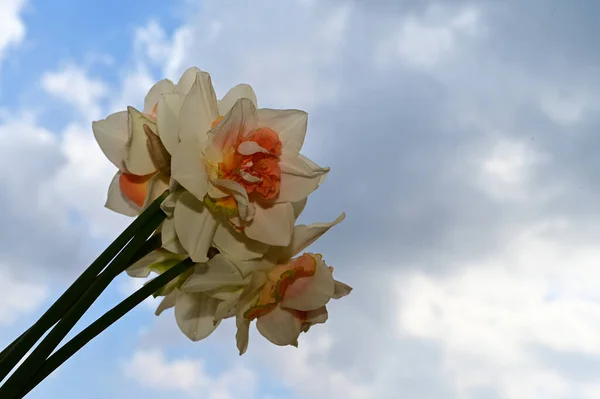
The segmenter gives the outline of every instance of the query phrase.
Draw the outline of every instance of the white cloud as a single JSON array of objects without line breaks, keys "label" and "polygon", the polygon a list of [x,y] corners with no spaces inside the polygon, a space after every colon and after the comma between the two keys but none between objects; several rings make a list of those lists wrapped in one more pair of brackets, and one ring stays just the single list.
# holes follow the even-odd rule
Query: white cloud
[{"label": "white cloud", "polygon": [[37,309],[47,297],[48,291],[48,286],[41,284],[27,282],[14,277],[11,273],[8,265],[2,264],[0,267],[0,292],[2,292],[2,305],[0,308],[0,325],[6,326],[12,324],[18,317],[26,315]]},{"label": "white cloud", "polygon": [[24,24],[20,17],[22,11],[26,4],[26,0],[3,0],[0,4],[0,61],[5,55],[5,49],[11,46],[21,43],[25,36],[26,29]]},{"label": "white cloud", "polygon": [[[145,46],[149,54],[163,55],[164,76],[176,80],[186,68],[194,65],[211,72],[218,95],[222,95],[232,86],[241,82],[249,83],[256,89],[261,106],[310,107],[330,101],[341,95],[339,81],[340,54],[353,16],[353,10],[349,5],[333,6],[323,3],[318,8],[298,2],[276,3],[262,1],[249,3],[238,1],[229,4],[227,12],[223,14],[222,3],[215,1],[203,2],[202,9],[190,11],[186,23],[174,32],[169,45],[164,42],[165,34],[151,24],[138,35],[138,42],[147,43],[146,37],[154,35],[159,44]],[[250,23],[247,15],[269,15],[268,23]],[[282,35],[277,32],[294,32],[293,35]],[[216,58],[210,54],[220,54]]]},{"label": "white cloud", "polygon": [[379,46],[376,50],[376,62],[383,67],[389,66],[398,59],[412,67],[424,69],[430,69],[436,66],[446,58],[454,53],[461,40],[478,35],[481,29],[479,12],[473,8],[465,8],[449,16],[446,10],[436,7],[432,7],[426,11],[424,15],[410,15],[402,19],[400,28],[393,31]]},{"label": "white cloud", "polygon": [[47,91],[71,105],[75,106],[82,115],[88,120],[92,120],[99,119],[102,115],[99,101],[105,97],[109,92],[109,88],[102,80],[89,77],[87,71],[81,67],[71,64],[64,67],[59,71],[45,73],[41,81],[42,87]]},{"label": "white cloud", "polygon": [[492,145],[487,154],[480,158],[479,176],[475,176],[479,185],[492,197],[499,200],[522,200],[531,201],[534,197],[539,198],[542,194],[533,192],[534,188],[532,184],[536,175],[536,169],[543,165],[544,156],[540,154],[527,142],[501,138]]},{"label": "white cloud", "polygon": [[443,277],[434,277],[414,272],[408,277],[403,277],[398,324],[400,334],[429,339],[439,344],[443,354],[443,362],[446,373],[457,389],[460,397],[470,397],[467,392],[478,387],[494,387],[500,394],[499,398],[557,398],[570,397],[595,398],[598,393],[597,385],[569,378],[539,355],[546,349],[561,353],[600,357],[600,297],[597,288],[600,283],[600,252],[593,241],[570,243],[565,238],[576,233],[580,226],[564,221],[554,221],[525,229],[515,237],[505,252],[490,256],[488,260],[461,268]]},{"label": "white cloud", "polygon": [[228,370],[215,377],[211,376],[206,372],[204,362],[197,359],[187,358],[171,360],[167,359],[161,350],[157,349],[137,350],[123,365],[125,375],[147,389],[185,393],[191,398],[222,399],[250,399],[256,397],[257,377],[253,371],[240,366]]}]

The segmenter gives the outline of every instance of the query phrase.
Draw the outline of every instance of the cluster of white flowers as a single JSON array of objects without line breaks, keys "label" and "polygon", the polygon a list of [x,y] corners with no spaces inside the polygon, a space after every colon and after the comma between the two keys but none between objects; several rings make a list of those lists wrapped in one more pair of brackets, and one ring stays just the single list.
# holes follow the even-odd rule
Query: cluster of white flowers
[{"label": "cluster of white flowers", "polygon": [[254,90],[246,84],[235,85],[219,102],[216,96],[208,73],[194,67],[186,70],[177,84],[165,79],[154,85],[146,97],[142,112],[130,107],[93,124],[94,135],[102,150],[118,170],[109,188],[106,206],[114,211],[134,217],[167,189],[171,192],[161,207],[168,216],[159,229],[162,246],[131,266],[127,273],[133,277],[148,277],[151,272],[161,273],[189,256],[196,265],[157,293],[164,297],[156,313],[174,306],[176,321],[182,332],[192,340],[200,340],[211,334],[225,318],[235,317],[237,328],[236,341],[241,355],[247,350],[250,323],[256,319],[259,332],[276,345],[297,345],[299,335],[313,325],[327,321],[326,305],[330,299],[346,296],[352,288],[333,279],[333,268],[327,266],[319,254],[301,252],[333,226],[343,220],[344,213],[331,223],[295,225],[309,194],[319,187],[329,171],[300,154],[307,128],[307,113],[302,111],[258,108]]}]

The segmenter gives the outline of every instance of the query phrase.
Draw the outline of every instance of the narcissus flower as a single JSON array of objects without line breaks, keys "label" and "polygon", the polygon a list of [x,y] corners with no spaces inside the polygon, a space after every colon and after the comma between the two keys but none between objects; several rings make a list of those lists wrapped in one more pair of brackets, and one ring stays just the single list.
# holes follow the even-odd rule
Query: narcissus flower
[{"label": "narcissus flower", "polygon": [[155,84],[146,95],[142,112],[130,106],[126,110],[114,113],[103,120],[93,122],[92,127],[96,139],[103,152],[118,170],[110,185],[106,205],[110,209],[128,216],[135,216],[168,188],[170,176],[171,156],[169,149],[179,142],[177,129],[171,129],[173,119],[178,117],[179,109],[186,95],[189,91],[200,69],[194,67],[186,70],[177,84],[165,79]]},{"label": "narcissus flower", "polygon": [[[209,261],[206,269],[195,271],[179,289],[183,292],[208,295],[218,299],[224,298],[222,293],[227,293],[226,302],[221,303],[221,312],[200,311],[196,313],[198,319],[205,318],[207,324],[211,320],[217,324],[223,318],[235,315],[238,331],[236,337],[238,349],[242,355],[247,349],[250,323],[257,319],[257,328],[265,338],[278,345],[296,345],[300,332],[307,332],[312,325],[325,322],[327,318],[326,304],[332,299],[340,298],[350,293],[351,287],[333,279],[333,269],[327,266],[320,255],[308,253],[293,258],[332,227],[343,220],[343,214],[332,223],[321,223],[309,225],[299,225],[294,228],[292,242],[286,247],[272,247],[261,260],[234,261],[220,254],[217,263]],[[198,307],[206,310],[200,303]]]},{"label": "narcissus flower", "polygon": [[[193,260],[199,262],[205,261],[206,250],[213,244],[225,253],[234,254],[239,260],[260,256],[266,249],[265,245],[286,246],[290,243],[295,218],[294,203],[301,202],[322,183],[329,169],[320,167],[299,153],[305,138],[307,123],[307,113],[297,110],[257,109],[254,93],[249,86],[240,86],[226,95],[221,102],[217,102],[209,74],[196,74],[196,79],[182,105],[179,117],[179,143],[173,153],[172,164],[172,177],[190,193],[181,196],[175,208],[175,225],[179,238]],[[242,255],[235,251],[242,245],[254,247]]]}]

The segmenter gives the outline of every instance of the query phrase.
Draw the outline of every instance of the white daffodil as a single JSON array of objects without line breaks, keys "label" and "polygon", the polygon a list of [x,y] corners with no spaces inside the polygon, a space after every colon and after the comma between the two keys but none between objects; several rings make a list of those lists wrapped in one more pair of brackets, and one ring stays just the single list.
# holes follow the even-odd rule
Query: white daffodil
[{"label": "white daffodil", "polygon": [[210,260],[206,269],[195,271],[180,288],[181,292],[192,294],[203,294],[222,301],[213,309],[207,309],[203,302],[207,299],[202,295],[196,314],[207,324],[220,322],[224,318],[235,316],[238,331],[236,335],[237,346],[241,355],[246,351],[248,344],[249,328],[251,321],[256,319],[259,332],[269,340],[278,345],[296,345],[299,334],[307,331],[314,324],[327,321],[327,311],[325,306],[331,298],[338,299],[350,293],[351,287],[333,279],[332,274],[333,270],[324,263],[320,255],[306,253],[297,258],[292,259],[332,227],[345,219],[343,214],[333,222],[294,226],[292,242],[287,247],[272,247],[261,260],[234,261],[221,254]]},{"label": "white daffodil", "polygon": [[93,122],[92,127],[94,135],[103,152],[118,169],[109,187],[106,208],[128,216],[137,216],[145,207],[169,187],[171,155],[166,142],[170,145],[179,140],[177,130],[170,130],[168,123],[172,114],[178,112],[177,105],[182,103],[193,83],[199,69],[194,67],[186,70],[177,84],[167,79],[161,80],[151,88],[145,98],[143,112],[129,106],[126,111],[117,112],[102,120]]},{"label": "white daffodil", "polygon": [[213,245],[231,257],[246,259],[259,257],[267,249],[266,245],[287,246],[290,242],[297,212],[294,212],[294,203],[301,202],[322,183],[329,169],[320,167],[299,153],[304,141],[307,125],[307,113],[297,110],[257,109],[254,93],[249,86],[237,86],[218,102],[208,73],[199,73],[182,105],[179,117],[179,143],[172,154],[172,177],[190,193],[181,196],[175,208],[175,226],[182,243],[194,261],[201,262],[205,260],[206,249]]}]

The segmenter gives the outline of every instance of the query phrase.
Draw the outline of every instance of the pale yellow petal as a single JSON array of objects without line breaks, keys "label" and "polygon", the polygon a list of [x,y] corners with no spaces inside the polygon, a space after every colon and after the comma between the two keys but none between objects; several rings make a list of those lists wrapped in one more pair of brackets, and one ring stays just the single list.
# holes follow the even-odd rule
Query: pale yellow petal
[{"label": "pale yellow petal", "polygon": [[240,272],[232,261],[222,254],[218,254],[211,259],[205,264],[200,264],[195,268],[194,272],[182,286],[181,289],[187,292],[206,292],[231,287],[233,288],[246,285]]},{"label": "pale yellow petal", "polygon": [[177,190],[175,191],[171,190],[171,192],[165,199],[161,204],[161,208],[163,211],[167,216],[168,217],[172,217],[176,203],[179,197],[183,192],[183,190]]},{"label": "pale yellow petal", "polygon": [[306,112],[298,110],[258,109],[259,127],[269,127],[278,133],[284,150],[296,153],[300,151],[303,145],[307,129],[308,115]]},{"label": "pale yellow petal", "polygon": [[323,183],[330,168],[322,168],[312,162],[308,162],[307,158],[300,155],[291,155],[287,154],[287,156],[283,156],[280,162],[281,174],[281,178],[280,193],[276,202],[296,202],[306,198]]},{"label": "pale yellow petal", "polygon": [[180,111],[179,122],[179,139],[182,141],[195,141],[200,143],[201,147],[205,144],[207,132],[211,129],[212,123],[219,117],[216,97],[209,74],[205,72],[201,72],[196,75],[194,83],[184,100]]},{"label": "pale yellow petal", "polygon": [[184,72],[175,87],[174,92],[180,93],[184,95],[187,95],[196,79],[197,75],[202,72],[199,68],[195,67],[190,67]]},{"label": "pale yellow petal", "polygon": [[108,194],[106,204],[105,202],[105,207],[118,213],[128,216],[132,217],[136,216],[140,213],[141,209],[135,204],[127,199],[123,194],[121,190],[119,180],[121,172],[117,172],[113,178],[109,186]]},{"label": "pale yellow petal", "polygon": [[155,122],[132,107],[128,107],[128,119],[129,129],[131,136],[131,140],[128,145],[127,152],[127,157],[125,160],[125,164],[129,173],[141,176],[153,173],[157,170],[150,156],[147,145],[147,136],[144,127],[146,124],[154,133],[156,130]]},{"label": "pale yellow petal", "polygon": [[151,252],[130,266],[126,270],[127,274],[131,277],[145,278],[148,277],[151,271],[149,266],[155,263],[165,261],[163,260],[169,259],[168,253],[161,251],[156,250]]},{"label": "pale yellow petal", "polygon": [[160,303],[155,312],[155,315],[158,316],[165,310],[166,310],[175,306],[178,298],[179,293],[180,292],[176,289],[172,291],[167,295],[166,295]]},{"label": "pale yellow petal", "polygon": [[325,306],[321,307],[321,308],[307,312],[306,319],[302,324],[302,332],[308,332],[311,327],[316,324],[324,324],[328,319],[328,314],[327,310]]},{"label": "pale yellow petal", "polygon": [[294,209],[290,203],[277,203],[267,208],[259,205],[255,207],[254,216],[249,226],[245,228],[245,234],[252,239],[269,245],[278,246],[286,246],[290,244],[292,237],[293,226],[295,222],[294,213]]},{"label": "pale yellow petal", "polygon": [[202,293],[197,293],[179,292],[175,306],[175,317],[178,325],[182,332],[192,341],[198,341],[207,337],[215,330],[219,323],[214,321],[215,312],[220,301]]},{"label": "pale yellow petal", "polygon": [[168,79],[163,79],[152,86],[145,98],[144,103],[143,113],[150,115],[153,113],[155,107],[159,101],[162,94],[169,93],[173,92],[175,86],[173,82]]},{"label": "pale yellow petal", "polygon": [[292,257],[297,255],[305,249],[334,226],[342,222],[345,218],[345,213],[343,213],[331,223],[316,223],[309,225],[298,225],[294,227],[292,241],[290,245],[286,249],[287,256]]},{"label": "pale yellow petal", "polygon": [[220,224],[217,228],[214,238],[214,243],[215,247],[232,259],[237,260],[246,260],[260,258],[268,249],[268,245],[251,239],[242,233],[237,232],[228,224]]},{"label": "pale yellow petal", "polygon": [[249,329],[251,322],[247,319],[242,316],[244,315],[236,314],[236,329],[237,327],[236,336],[236,345],[238,349],[240,356],[244,354],[247,350],[249,341]]},{"label": "pale yellow petal", "polygon": [[244,98],[249,99],[253,103],[255,107],[258,107],[257,102],[256,95],[254,91],[250,85],[246,84],[239,84],[228,91],[219,103],[219,114],[223,116],[229,112],[233,106],[239,99]]},{"label": "pale yellow petal", "polygon": [[156,173],[148,182],[147,191],[143,209],[146,208],[167,190],[169,189],[168,178],[160,173]]},{"label": "pale yellow petal", "polygon": [[242,98],[237,101],[228,113],[224,116],[223,120],[212,129],[209,133],[209,139],[216,148],[223,150],[230,148],[236,144],[238,140],[257,128],[257,111],[255,106],[250,99]]},{"label": "pale yellow petal", "polygon": [[175,208],[174,215],[175,227],[177,235],[182,245],[186,250],[194,262],[204,262],[208,260],[207,254],[212,242],[215,232],[217,226],[217,222],[211,212],[199,201],[191,193],[185,192],[180,196]]},{"label": "pale yellow petal", "polygon": [[121,170],[123,169],[123,163],[127,156],[127,145],[130,139],[128,128],[128,115],[126,111],[122,111],[110,115],[105,119],[92,122],[92,128],[93,134],[101,149],[106,156],[115,166]]},{"label": "pale yellow petal", "polygon": [[157,106],[157,117],[156,121],[157,125],[157,132],[163,144],[169,153],[172,154],[179,142],[179,121],[180,113],[185,97],[182,93],[169,93],[163,95],[160,99]]},{"label": "pale yellow petal", "polygon": [[187,252],[181,243],[177,235],[175,225],[175,221],[173,217],[164,220],[161,226],[161,238],[162,248],[176,254],[187,254]]},{"label": "pale yellow petal", "polygon": [[302,329],[302,322],[289,312],[278,307],[264,316],[258,318],[257,323],[257,329],[263,336],[275,345],[284,346],[290,345],[294,346],[298,346],[298,338]]},{"label": "pale yellow petal", "polygon": [[233,196],[236,200],[238,209],[239,217],[243,220],[250,220],[254,215],[254,209],[251,205],[249,201],[248,195],[245,188],[239,183],[232,180],[224,179],[219,179],[211,181],[212,185],[213,185],[221,191]]},{"label": "pale yellow petal", "polygon": [[208,191],[209,185],[207,170],[202,155],[200,145],[197,141],[182,141],[177,146],[172,155],[171,166],[172,179],[176,180],[178,183],[191,193],[199,200],[203,200]]},{"label": "pale yellow petal", "polygon": [[212,295],[221,301],[217,307],[214,317],[215,321],[220,321],[223,319],[235,316],[236,307],[238,303],[239,298],[243,291],[243,289],[239,289],[232,292],[222,292],[220,296]]},{"label": "pale yellow petal", "polygon": [[344,283],[341,282],[336,280],[335,282],[335,286],[333,298],[335,299],[339,299],[350,294],[353,288],[349,286]]},{"label": "pale yellow petal", "polygon": [[314,310],[326,305],[334,295],[335,283],[331,272],[323,261],[319,260],[316,267],[315,274],[310,277],[304,277],[299,279],[294,282],[287,288],[286,293],[281,303],[281,307],[303,311],[307,311]]}]

